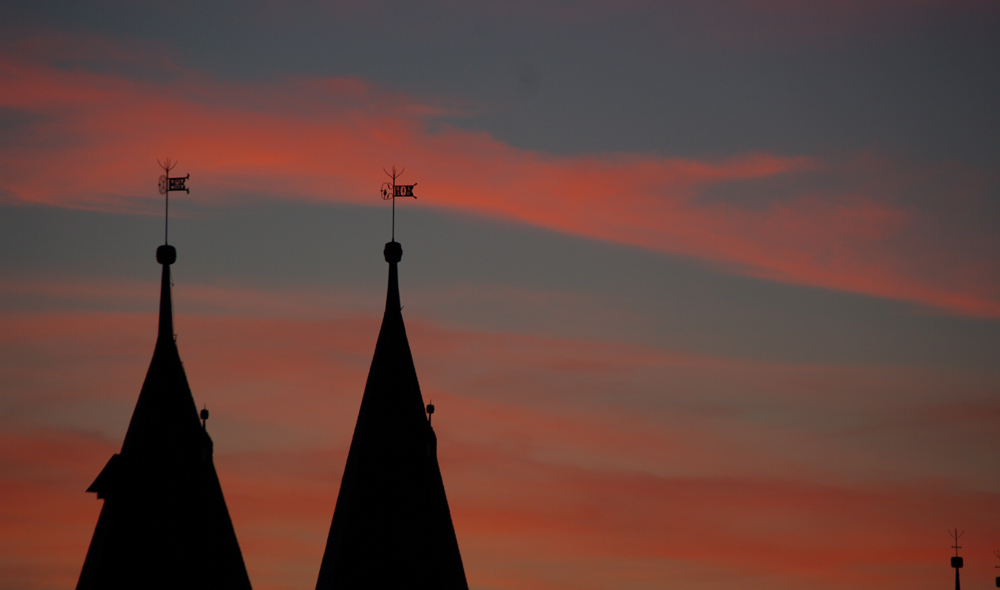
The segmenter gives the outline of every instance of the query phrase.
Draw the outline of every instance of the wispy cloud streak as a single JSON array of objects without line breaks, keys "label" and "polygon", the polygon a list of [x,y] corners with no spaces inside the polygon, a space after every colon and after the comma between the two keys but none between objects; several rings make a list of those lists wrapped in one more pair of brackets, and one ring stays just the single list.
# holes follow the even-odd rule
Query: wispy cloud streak
[{"label": "wispy cloud streak", "polygon": [[[2,148],[2,190],[8,200],[82,207],[146,210],[153,203],[154,158],[167,153],[180,158],[196,179],[200,201],[239,199],[249,195],[371,204],[384,162],[407,163],[428,204],[709,261],[731,272],[903,300],[954,312],[989,317],[1000,317],[1000,269],[988,252],[1000,247],[995,235],[971,222],[963,233],[942,217],[975,221],[999,180],[986,172],[943,165],[918,169],[860,153],[842,162],[815,157],[749,153],[711,161],[638,154],[553,155],[516,149],[490,137],[434,122],[446,111],[355,79],[286,78],[267,84],[225,82],[158,63],[152,64],[167,82],[84,68],[81,61],[56,67],[50,59],[21,59],[6,51],[0,66],[5,91],[0,102],[11,120]],[[102,63],[121,64],[118,54],[95,42]],[[921,180],[936,186],[929,195]]]}]

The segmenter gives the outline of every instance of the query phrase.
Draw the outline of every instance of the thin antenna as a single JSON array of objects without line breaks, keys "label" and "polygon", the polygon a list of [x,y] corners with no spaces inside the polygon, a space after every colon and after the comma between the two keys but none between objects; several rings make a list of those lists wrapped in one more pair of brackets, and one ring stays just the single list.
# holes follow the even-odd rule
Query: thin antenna
[{"label": "thin antenna", "polygon": [[411,197],[417,199],[413,193],[413,189],[417,183],[410,185],[397,185],[396,181],[405,171],[405,167],[397,173],[395,166],[393,166],[391,173],[383,168],[384,173],[391,178],[391,182],[383,182],[380,193],[383,200],[392,200],[392,242],[395,242],[394,236],[395,200],[396,197]]},{"label": "thin antenna", "polygon": [[170,171],[175,168],[178,162],[173,161],[168,156],[162,163],[158,158],[157,162],[166,174],[160,176],[158,186],[160,194],[165,196],[165,244],[168,243],[169,198],[169,192],[174,191],[183,191],[189,194],[189,189],[185,186],[186,181],[190,176],[189,174],[184,177],[171,178],[169,175]]},{"label": "thin antenna", "polygon": [[958,550],[962,547],[957,545],[959,538],[965,534],[963,530],[960,534],[957,528],[953,531],[948,531],[950,536],[952,537],[955,543],[955,544],[951,547],[955,549],[955,556],[958,557]]}]

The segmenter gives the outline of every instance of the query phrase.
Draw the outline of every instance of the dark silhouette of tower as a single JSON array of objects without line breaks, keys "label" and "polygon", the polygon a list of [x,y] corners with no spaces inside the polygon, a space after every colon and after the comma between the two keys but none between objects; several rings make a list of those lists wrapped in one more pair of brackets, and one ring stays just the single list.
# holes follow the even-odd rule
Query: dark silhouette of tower
[{"label": "dark silhouette of tower", "polygon": [[426,414],[401,314],[397,268],[402,255],[401,245],[393,240],[385,245],[384,256],[389,265],[389,281],[385,311],[364,393],[317,582],[317,590],[402,589],[468,590],[467,584],[436,455],[436,437]]},{"label": "dark silhouette of tower", "polygon": [[114,454],[88,490],[104,501],[76,590],[202,590],[250,590],[251,586],[213,462],[213,443],[206,430],[207,409],[199,417],[173,337],[170,266],[176,259],[175,248],[165,244],[156,250],[157,261],[163,264],[158,335],[153,356],[120,452]]}]

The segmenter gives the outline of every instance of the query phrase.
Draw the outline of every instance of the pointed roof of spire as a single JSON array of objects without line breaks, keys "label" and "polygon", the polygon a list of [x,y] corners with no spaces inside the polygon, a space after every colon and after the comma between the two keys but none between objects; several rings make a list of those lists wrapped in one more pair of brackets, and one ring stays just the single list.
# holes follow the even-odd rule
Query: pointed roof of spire
[{"label": "pointed roof of spire", "polygon": [[368,588],[433,588],[437,590],[468,589],[436,454],[436,438],[426,414],[401,313],[397,267],[402,255],[401,245],[393,241],[386,244],[384,254],[390,267],[386,306],[347,461],[317,584],[317,590]]},{"label": "pointed roof of spire", "polygon": [[176,250],[166,244],[157,249],[157,261],[163,264],[158,335],[154,353],[120,453],[113,456],[88,490],[105,500],[76,590],[133,588],[250,589],[250,583],[212,459],[213,446],[204,424],[200,420],[174,339],[172,318],[170,266],[176,259]]}]

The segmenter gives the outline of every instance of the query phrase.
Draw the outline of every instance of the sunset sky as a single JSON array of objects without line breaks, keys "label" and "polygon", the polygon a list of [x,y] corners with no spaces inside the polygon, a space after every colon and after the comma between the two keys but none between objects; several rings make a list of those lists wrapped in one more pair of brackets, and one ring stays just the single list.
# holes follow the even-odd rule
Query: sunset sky
[{"label": "sunset sky", "polygon": [[170,241],[179,254],[172,268],[175,331],[195,402],[209,409],[216,465],[252,583],[257,590],[311,590],[315,583],[385,301],[390,208],[377,194],[387,167],[403,168],[419,199],[397,202],[396,238],[405,250],[399,268],[403,314],[425,401],[434,401],[439,459],[470,587],[474,590],[723,589],[941,589],[952,583],[950,528],[961,530],[966,588],[992,587],[1000,538],[1000,6],[998,0],[766,0],[402,2],[161,2],[16,0],[4,4],[0,21],[0,590],[74,588],[102,502],[84,492],[122,442],[155,343],[163,220],[157,160],[172,156],[192,193],[171,193]]}]

